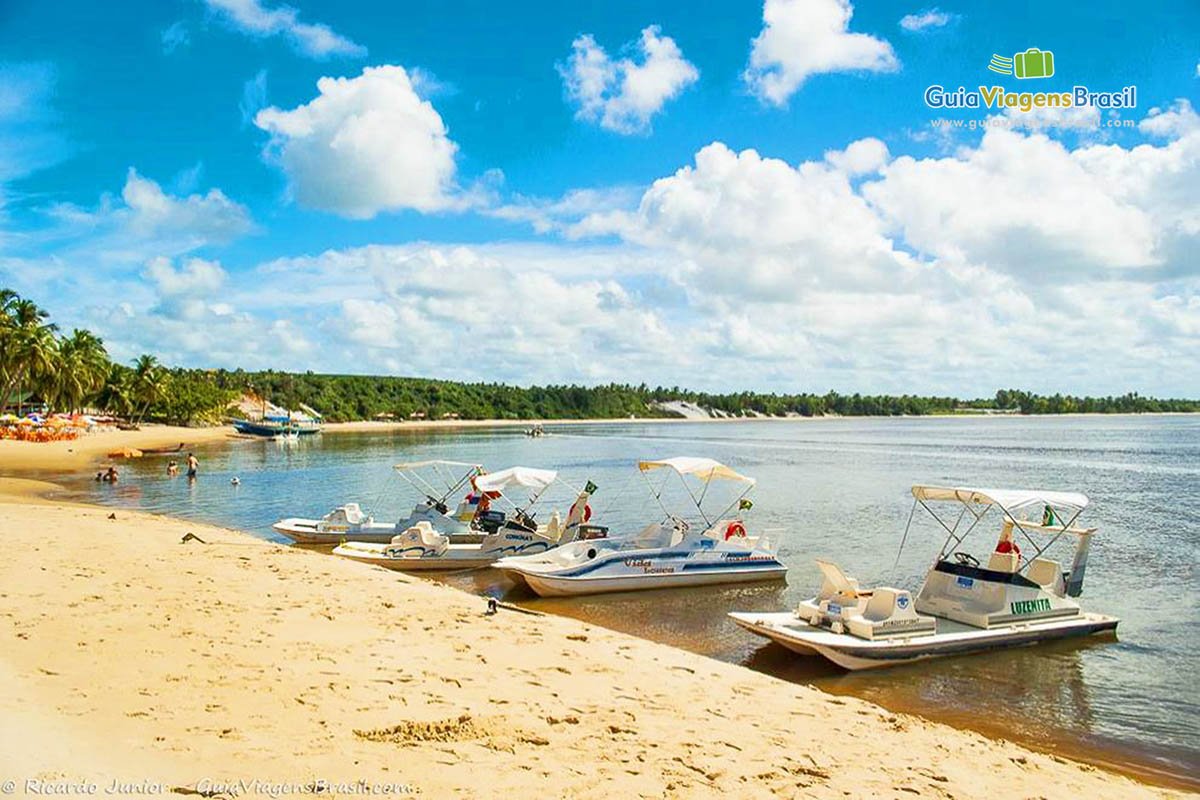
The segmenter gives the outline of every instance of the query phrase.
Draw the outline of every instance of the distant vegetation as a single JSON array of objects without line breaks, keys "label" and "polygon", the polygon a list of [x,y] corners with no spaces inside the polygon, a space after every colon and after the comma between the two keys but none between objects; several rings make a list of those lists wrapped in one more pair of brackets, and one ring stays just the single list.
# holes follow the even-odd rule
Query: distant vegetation
[{"label": "distant vegetation", "polygon": [[1200,400],[1158,400],[1133,393],[1117,397],[1041,396],[1015,390],[1000,390],[993,398],[966,400],[950,397],[827,394],[701,393],[684,389],[627,385],[518,387],[497,383],[466,383],[415,378],[165,368],[151,355],[142,355],[130,367],[111,362],[101,340],[85,329],[62,335],[43,309],[7,289],[0,289],[0,410],[32,399],[42,402],[52,411],[100,410],[133,420],[152,419],[178,423],[216,422],[232,413],[230,406],[247,392],[293,410],[303,403],[320,411],[330,421],[388,418],[555,419],[653,417],[677,416],[659,405],[678,400],[727,415],[880,416],[970,413],[987,409],[1028,414],[1174,412],[1200,412]]},{"label": "distant vegetation", "polygon": [[464,419],[554,419],[652,417],[676,416],[658,405],[663,402],[682,401],[733,416],[756,414],[815,416],[830,414],[849,416],[884,416],[965,413],[989,409],[1034,414],[1082,412],[1119,413],[1174,411],[1200,411],[1200,400],[1160,400],[1130,394],[1118,397],[1082,398],[1060,395],[1045,397],[1014,390],[1001,390],[991,399],[962,400],[952,397],[827,394],[701,393],[683,389],[615,384],[594,387],[552,386],[521,388],[498,383],[466,383],[413,378],[232,371],[215,371],[216,386],[239,390],[248,387],[281,406],[295,408],[301,401],[321,411],[331,421],[379,418],[384,415],[403,420],[415,415],[434,420],[452,414]]}]

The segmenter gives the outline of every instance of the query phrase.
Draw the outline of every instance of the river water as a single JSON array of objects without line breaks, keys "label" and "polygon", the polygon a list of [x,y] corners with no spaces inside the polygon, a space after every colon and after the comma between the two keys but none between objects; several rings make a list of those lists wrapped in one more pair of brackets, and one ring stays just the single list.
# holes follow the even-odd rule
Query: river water
[{"label": "river water", "polygon": [[[397,462],[436,458],[481,462],[493,470],[516,464],[556,469],[572,485],[596,482],[595,521],[626,531],[663,516],[633,463],[639,459],[695,454],[715,458],[759,479],[747,519],[752,529],[781,531],[781,557],[790,568],[786,583],[668,590],[570,599],[537,599],[489,569],[441,576],[452,585],[653,639],[830,691],[863,697],[897,711],[910,712],[1178,784],[1200,786],[1200,705],[1193,677],[1200,664],[1200,588],[1196,570],[1200,531],[1200,416],[1084,416],[1075,417],[847,419],[705,423],[606,423],[548,426],[549,436],[531,439],[514,427],[324,435],[288,447],[272,441],[240,441],[196,448],[202,471],[196,482],[166,477],[163,457],[126,462],[118,486],[80,481],[75,490],[88,501],[160,512],[235,527],[275,540],[269,525],[281,516],[319,516],[340,503],[355,500],[381,520],[397,518],[417,500],[389,468]],[[943,539],[932,524],[915,524],[897,563],[898,546],[910,511],[912,483],[1084,491],[1093,500],[1081,520],[1100,529],[1093,543],[1083,597],[1084,608],[1122,617],[1117,636],[913,664],[888,670],[846,673],[813,658],[803,659],[740,630],[724,616],[730,610],[780,610],[814,593],[819,579],[812,558],[834,559],[866,586],[884,583],[916,589]],[[715,484],[706,506],[717,510],[736,495]],[[686,497],[669,483],[662,500],[684,511]],[[990,531],[974,543],[978,556],[990,549]],[[546,499],[565,510],[566,491]]]}]

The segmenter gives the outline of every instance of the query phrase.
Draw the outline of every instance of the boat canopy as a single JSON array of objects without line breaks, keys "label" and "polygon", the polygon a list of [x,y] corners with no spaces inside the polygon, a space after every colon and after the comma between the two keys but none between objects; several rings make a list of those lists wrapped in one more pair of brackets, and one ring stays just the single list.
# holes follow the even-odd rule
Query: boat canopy
[{"label": "boat canopy", "polygon": [[710,458],[694,457],[675,457],[666,459],[649,461],[639,461],[638,468],[643,472],[663,468],[670,468],[681,476],[690,475],[698,477],[706,483],[715,479],[724,479],[744,482],[753,485],[756,479],[742,475],[734,470]]},{"label": "boat canopy", "polygon": [[418,469],[425,467],[434,466],[461,467],[468,469],[481,469],[483,465],[465,462],[461,462],[448,460],[435,460],[437,459],[414,462],[404,463],[394,465],[393,469],[400,471],[408,471]]},{"label": "boat canopy", "polygon": [[474,482],[474,486],[478,491],[487,492],[497,491],[517,487],[524,487],[531,488],[539,492],[543,490],[557,478],[557,472],[552,470],[546,470],[523,467],[512,467],[496,472],[490,473],[477,477]]},{"label": "boat canopy", "polygon": [[988,505],[995,505],[1007,510],[1016,509],[1036,504],[1056,506],[1081,511],[1088,505],[1089,499],[1083,493],[1033,490],[995,489],[914,485],[911,490],[915,499],[922,501],[957,501],[965,504]]}]

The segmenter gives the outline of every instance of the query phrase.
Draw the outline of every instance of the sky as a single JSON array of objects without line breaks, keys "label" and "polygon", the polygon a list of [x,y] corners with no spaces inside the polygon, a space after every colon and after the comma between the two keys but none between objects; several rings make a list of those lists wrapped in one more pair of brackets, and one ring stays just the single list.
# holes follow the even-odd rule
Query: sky
[{"label": "sky", "polygon": [[[1200,4],[1177,2],[956,2],[809,0],[565,3],[170,0],[113,3],[2,1],[0,5],[0,283],[45,306],[62,329],[91,328],[119,361],[150,351],[171,365],[416,376],[529,384],[630,382],[698,389],[987,395],[1004,386],[1048,393],[1200,396]],[[992,107],[932,108],[931,89],[993,99]],[[1053,55],[1053,75],[1021,78],[1013,60],[1044,68],[1046,50]]]}]

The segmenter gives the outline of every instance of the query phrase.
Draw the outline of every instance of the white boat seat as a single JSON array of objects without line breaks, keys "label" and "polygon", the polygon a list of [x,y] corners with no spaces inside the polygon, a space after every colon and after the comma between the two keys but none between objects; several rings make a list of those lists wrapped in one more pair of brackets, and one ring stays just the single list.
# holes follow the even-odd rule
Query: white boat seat
[{"label": "white boat seat", "polygon": [[858,613],[849,615],[844,620],[847,631],[852,635],[866,639],[930,632],[936,630],[936,621],[931,617],[919,615],[916,611],[911,595],[908,591],[887,587],[877,587],[872,592],[870,598]]},{"label": "white boat seat", "polygon": [[1019,558],[1018,554],[1014,552],[1004,553],[992,552],[989,558],[988,569],[992,571],[1008,573],[1016,573],[1019,563]]},{"label": "white boat seat", "polygon": [[815,559],[815,562],[823,576],[823,582],[819,595],[819,599],[825,599],[837,595],[849,598],[857,598],[861,594],[857,580],[846,575],[839,566],[831,562]]},{"label": "white boat seat", "polygon": [[392,537],[390,545],[397,546],[399,551],[411,547],[419,547],[436,554],[443,554],[448,547],[449,541],[447,536],[435,532],[431,524],[427,520],[422,520],[402,533]]},{"label": "white boat seat", "polygon": [[1058,562],[1042,558],[1035,558],[1030,564],[1026,574],[1030,580],[1044,587],[1055,587],[1062,578],[1061,566]]},{"label": "white boat seat", "polygon": [[346,521],[351,524],[360,524],[364,521],[365,516],[360,507],[357,503],[348,503],[342,507],[343,509]]},{"label": "white boat seat", "polygon": [[630,538],[630,545],[636,549],[655,548],[667,546],[671,543],[673,530],[657,523],[652,523]]},{"label": "white boat seat", "polygon": [[544,532],[547,538],[553,541],[557,541],[560,537],[562,533],[562,524],[559,512],[556,509],[552,514],[549,522],[546,526]]}]

